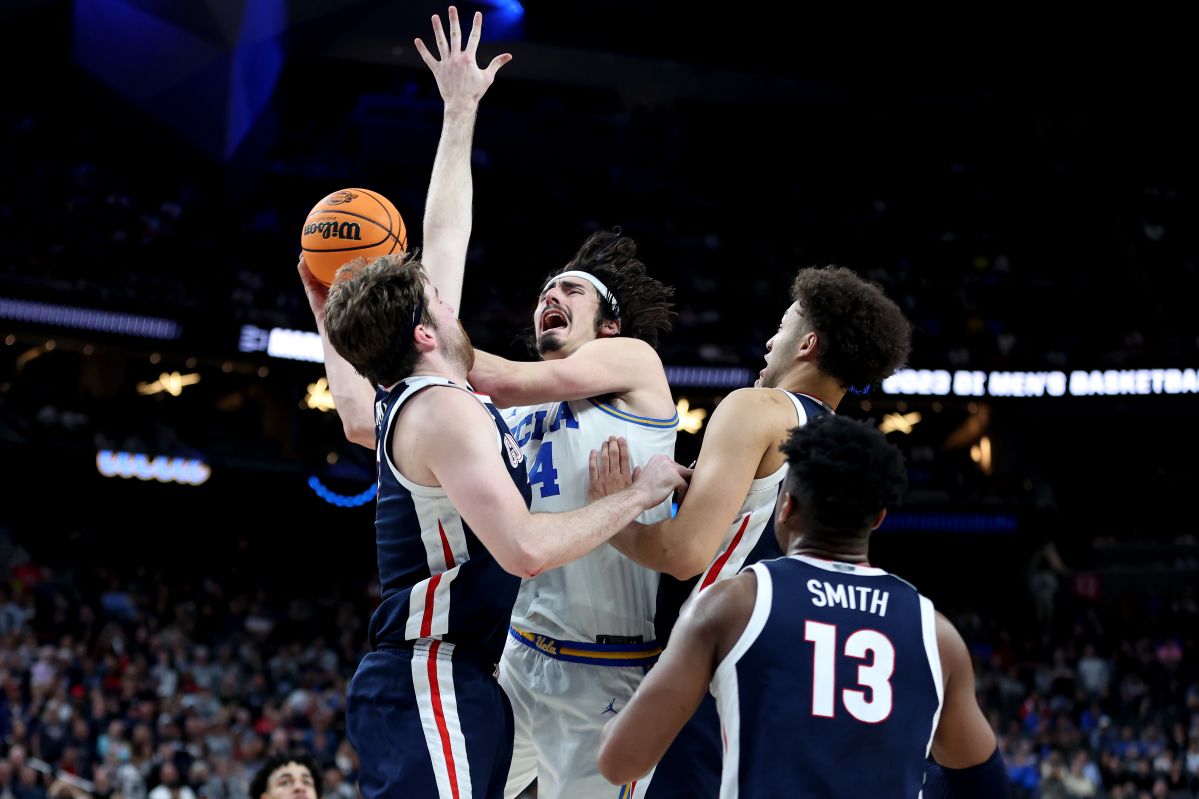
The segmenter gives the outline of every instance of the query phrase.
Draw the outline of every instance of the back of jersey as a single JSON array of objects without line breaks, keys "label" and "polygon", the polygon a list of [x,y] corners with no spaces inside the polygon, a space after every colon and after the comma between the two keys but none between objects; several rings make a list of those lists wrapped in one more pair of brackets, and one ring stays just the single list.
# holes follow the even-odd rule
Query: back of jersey
[{"label": "back of jersey", "polygon": [[720,797],[789,797],[793,799],[836,797],[919,797],[923,782],[924,764],[941,709],[943,688],[933,605],[903,580],[880,569],[793,555],[752,565],[757,581],[757,600],[743,635],[717,669],[712,684],[726,741]]}]

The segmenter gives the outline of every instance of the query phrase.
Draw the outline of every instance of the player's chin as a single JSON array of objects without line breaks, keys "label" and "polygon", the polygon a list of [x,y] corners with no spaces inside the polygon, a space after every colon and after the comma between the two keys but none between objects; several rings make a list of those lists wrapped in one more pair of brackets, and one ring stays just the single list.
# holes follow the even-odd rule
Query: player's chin
[{"label": "player's chin", "polygon": [[565,345],[565,336],[559,334],[560,329],[549,330],[541,333],[537,340],[537,349],[540,354],[544,355],[548,353],[560,351]]}]

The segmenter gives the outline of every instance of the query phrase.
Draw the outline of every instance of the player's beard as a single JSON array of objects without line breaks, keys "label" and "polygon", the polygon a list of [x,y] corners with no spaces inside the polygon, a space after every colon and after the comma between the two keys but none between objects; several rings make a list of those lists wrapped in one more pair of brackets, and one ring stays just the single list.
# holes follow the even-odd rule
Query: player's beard
[{"label": "player's beard", "polygon": [[473,367],[475,359],[474,349],[468,334],[460,321],[456,320],[457,332],[448,337],[446,354],[447,360],[462,365],[464,372],[469,373]]},{"label": "player's beard", "polygon": [[558,333],[558,329],[543,332],[537,340],[537,350],[539,355],[544,356],[548,353],[560,351],[565,345],[564,336]]}]

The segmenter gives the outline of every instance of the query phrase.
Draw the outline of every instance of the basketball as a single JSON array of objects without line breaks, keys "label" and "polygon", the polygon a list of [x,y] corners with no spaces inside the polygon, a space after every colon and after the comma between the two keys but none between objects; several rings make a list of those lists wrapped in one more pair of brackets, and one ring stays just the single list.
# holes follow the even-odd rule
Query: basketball
[{"label": "basketball", "polygon": [[407,244],[405,223],[394,205],[385,196],[366,189],[353,188],[332,192],[315,205],[305,220],[301,240],[305,262],[313,275],[326,284],[331,284],[336,272],[343,265],[361,256],[369,260],[384,254],[403,252]]}]

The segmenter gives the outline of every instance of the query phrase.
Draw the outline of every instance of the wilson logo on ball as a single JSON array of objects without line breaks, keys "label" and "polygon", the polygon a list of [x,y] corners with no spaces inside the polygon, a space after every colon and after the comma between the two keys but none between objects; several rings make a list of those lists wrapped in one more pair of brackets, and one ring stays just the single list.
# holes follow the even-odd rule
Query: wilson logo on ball
[{"label": "wilson logo on ball", "polygon": [[321,221],[306,225],[303,232],[305,236],[318,234],[324,239],[335,238],[357,240],[361,240],[361,228],[359,224],[351,222]]}]

